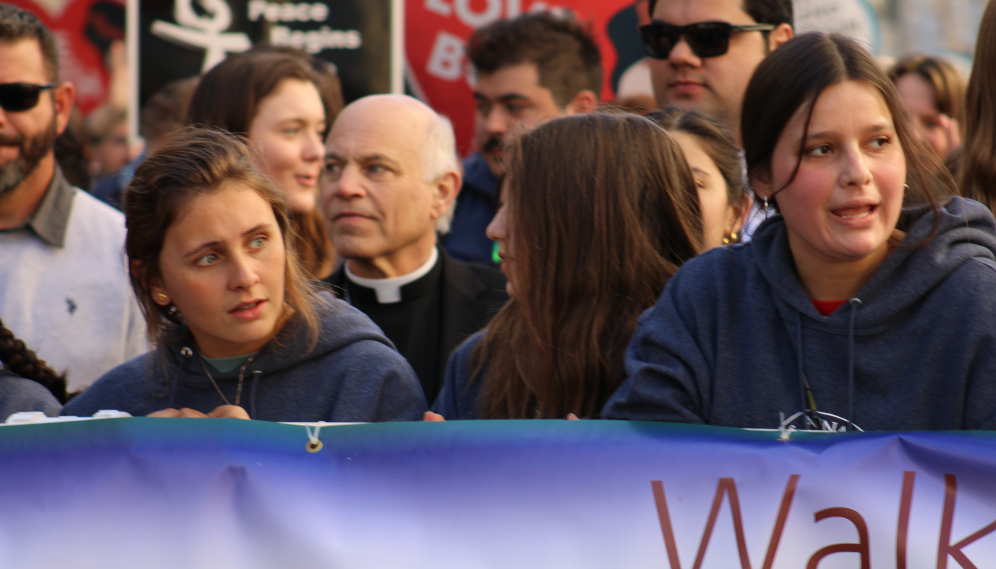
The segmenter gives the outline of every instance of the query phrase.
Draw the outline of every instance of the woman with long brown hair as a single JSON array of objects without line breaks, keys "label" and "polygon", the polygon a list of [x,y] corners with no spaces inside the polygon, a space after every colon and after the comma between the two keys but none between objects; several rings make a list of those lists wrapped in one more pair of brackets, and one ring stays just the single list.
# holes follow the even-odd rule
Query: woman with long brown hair
[{"label": "woman with long brown hair", "polygon": [[996,60],[996,0],[990,0],[981,21],[971,75],[966,95],[965,116],[965,134],[962,146],[963,155],[959,170],[959,188],[962,195],[983,203],[992,210],[996,210],[996,117]]},{"label": "woman with long brown hair", "polygon": [[140,165],[124,197],[127,234],[125,246],[131,272],[132,285],[144,313],[154,351],[112,369],[64,408],[63,414],[87,416],[103,408],[161,417],[222,416],[276,421],[334,421],[359,422],[418,419],[427,407],[415,373],[380,330],[361,312],[315,288],[299,266],[291,243],[291,224],[284,196],[254,162],[244,140],[219,130],[188,129]]},{"label": "woman with long brown hair", "polygon": [[448,419],[464,419],[598,417],[603,404],[625,377],[623,363],[626,346],[641,312],[651,306],[677,268],[701,249],[701,228],[694,180],[677,144],[664,130],[643,117],[631,115],[590,114],[555,119],[520,137],[511,149],[508,173],[503,189],[504,202],[487,232],[498,244],[511,299],[484,330],[469,339],[450,357],[445,383],[433,410]]},{"label": "woman with long brown hair", "polygon": [[257,162],[284,194],[291,213],[294,249],[309,276],[318,279],[328,276],[334,268],[335,253],[327,234],[317,202],[319,177],[323,168],[324,142],[335,110],[331,98],[323,95],[326,78],[320,76],[305,53],[297,55],[286,50],[259,50],[230,56],[203,76],[192,98],[188,113],[188,124],[220,128],[246,137],[252,144]]}]

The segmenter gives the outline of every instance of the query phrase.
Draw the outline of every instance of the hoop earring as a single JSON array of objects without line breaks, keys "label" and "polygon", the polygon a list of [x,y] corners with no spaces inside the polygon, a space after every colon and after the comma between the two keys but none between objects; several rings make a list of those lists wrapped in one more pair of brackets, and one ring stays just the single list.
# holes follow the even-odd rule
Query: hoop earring
[{"label": "hoop earring", "polygon": [[729,245],[739,243],[741,237],[735,232],[731,231],[725,235],[722,239],[723,245]]}]

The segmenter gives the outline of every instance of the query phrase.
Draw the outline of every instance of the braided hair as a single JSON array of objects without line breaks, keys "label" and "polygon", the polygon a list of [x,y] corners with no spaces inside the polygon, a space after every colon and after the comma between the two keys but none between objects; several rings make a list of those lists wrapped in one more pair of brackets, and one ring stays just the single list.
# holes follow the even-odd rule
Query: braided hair
[{"label": "braided hair", "polygon": [[34,351],[28,349],[24,342],[20,340],[0,321],[0,359],[8,370],[21,377],[35,381],[48,389],[60,403],[65,404],[67,400],[67,382],[64,374],[60,375],[52,369],[46,365],[45,361],[38,358]]}]

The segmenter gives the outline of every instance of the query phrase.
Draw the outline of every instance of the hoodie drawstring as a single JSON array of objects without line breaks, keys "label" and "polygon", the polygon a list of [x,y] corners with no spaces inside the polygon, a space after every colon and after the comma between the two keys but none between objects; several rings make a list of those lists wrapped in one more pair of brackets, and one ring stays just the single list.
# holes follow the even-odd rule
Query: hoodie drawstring
[{"label": "hoodie drawstring", "polygon": [[797,313],[796,351],[798,366],[798,376],[800,383],[801,390],[800,394],[801,400],[801,408],[806,411],[812,407],[812,395],[804,372],[803,357],[803,330],[801,314]]},{"label": "hoodie drawstring", "polygon": [[848,339],[849,345],[848,395],[848,414],[846,418],[849,421],[854,422],[854,414],[855,364],[855,351],[854,332],[857,309],[863,304],[859,298],[855,297],[848,300],[848,302],[851,308]]},{"label": "hoodie drawstring", "polygon": [[256,404],[257,384],[258,380],[262,373],[261,371],[257,370],[252,372],[253,374],[253,379],[251,387],[250,402],[250,419],[256,418]]},{"label": "hoodie drawstring", "polygon": [[802,319],[801,314],[797,313],[797,325],[796,348],[798,364],[798,373],[802,386],[802,408],[807,418],[817,426],[815,418],[811,418],[809,412],[818,412],[818,410],[814,395],[805,373],[804,368],[803,333]]},{"label": "hoodie drawstring", "polygon": [[[855,361],[855,345],[854,334],[857,310],[863,303],[859,298],[855,297],[848,300],[850,308],[850,314],[848,334],[848,372],[847,395],[847,412],[846,419],[852,423],[854,422]],[[815,398],[804,371],[803,356],[803,326],[801,313],[796,313],[797,319],[796,349],[798,364],[798,373],[802,389],[802,408],[808,411],[818,412]]]}]

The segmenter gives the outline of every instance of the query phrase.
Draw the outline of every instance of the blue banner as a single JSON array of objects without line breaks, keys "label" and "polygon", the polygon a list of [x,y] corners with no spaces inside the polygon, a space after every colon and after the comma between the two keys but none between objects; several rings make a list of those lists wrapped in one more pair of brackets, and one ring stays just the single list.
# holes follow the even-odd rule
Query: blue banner
[{"label": "blue banner", "polygon": [[703,569],[974,568],[996,567],[996,433],[793,434],[787,442],[776,433],[694,426],[600,421],[505,421],[348,425],[321,429],[322,449],[311,453],[305,426],[231,420],[129,418],[0,427],[0,567],[127,567],[474,568],[478,567]]}]

